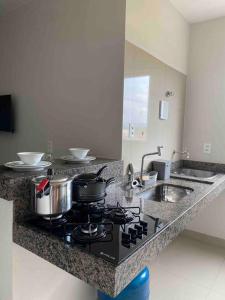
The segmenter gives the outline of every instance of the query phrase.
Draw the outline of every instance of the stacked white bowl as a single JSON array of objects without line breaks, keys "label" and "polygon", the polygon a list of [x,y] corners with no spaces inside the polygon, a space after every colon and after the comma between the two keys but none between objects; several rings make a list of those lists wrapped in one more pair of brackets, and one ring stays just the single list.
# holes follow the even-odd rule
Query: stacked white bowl
[{"label": "stacked white bowl", "polygon": [[32,165],[34,166],[39,164],[41,160],[44,155],[44,153],[40,152],[21,152],[17,153],[18,156],[23,163],[27,165]]},{"label": "stacked white bowl", "polygon": [[79,159],[81,160],[86,158],[87,155],[90,150],[91,149],[79,148],[69,148],[69,151],[74,158]]}]

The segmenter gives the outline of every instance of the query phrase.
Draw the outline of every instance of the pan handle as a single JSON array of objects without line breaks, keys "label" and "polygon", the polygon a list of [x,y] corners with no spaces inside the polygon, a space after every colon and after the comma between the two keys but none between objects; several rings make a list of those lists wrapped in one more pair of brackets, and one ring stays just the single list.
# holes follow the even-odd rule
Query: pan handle
[{"label": "pan handle", "polygon": [[96,174],[97,179],[107,167],[108,169],[108,166],[106,165],[101,168],[100,169]]},{"label": "pan handle", "polygon": [[110,185],[115,182],[115,177],[111,177],[113,178],[109,178],[106,182],[106,188]]}]

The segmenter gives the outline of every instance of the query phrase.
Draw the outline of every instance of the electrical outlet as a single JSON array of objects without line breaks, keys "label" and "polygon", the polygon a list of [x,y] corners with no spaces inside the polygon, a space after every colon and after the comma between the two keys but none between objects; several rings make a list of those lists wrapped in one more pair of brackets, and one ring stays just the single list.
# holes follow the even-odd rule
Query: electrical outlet
[{"label": "electrical outlet", "polygon": [[209,143],[205,143],[203,146],[203,153],[206,154],[211,154],[211,144]]},{"label": "electrical outlet", "polygon": [[131,122],[129,125],[129,138],[133,138],[135,133],[135,129],[133,124]]}]

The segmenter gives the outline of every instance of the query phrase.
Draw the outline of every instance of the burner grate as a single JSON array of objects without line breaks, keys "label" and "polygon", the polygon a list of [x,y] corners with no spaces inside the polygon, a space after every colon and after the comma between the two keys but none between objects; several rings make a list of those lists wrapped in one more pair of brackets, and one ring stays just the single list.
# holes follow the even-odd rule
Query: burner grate
[{"label": "burner grate", "polygon": [[140,208],[138,207],[122,207],[118,202],[116,206],[109,206],[105,209],[104,214],[105,217],[109,219],[116,224],[121,224],[121,225],[140,222]]},{"label": "burner grate", "polygon": [[[65,225],[65,231],[66,233],[68,227],[72,228],[70,240],[73,239],[73,241],[83,243],[91,243],[99,241],[111,241],[112,239],[113,224],[110,222],[105,222],[100,223],[86,223],[82,224],[74,223],[70,223]],[[106,238],[109,234],[110,236],[111,237]]]},{"label": "burner grate", "polygon": [[[72,235],[75,241],[83,243],[88,243],[97,241],[102,239],[106,237],[107,232],[104,225],[100,225],[90,224],[89,225],[85,224],[85,228],[84,225],[79,225],[73,230]],[[88,225],[91,229],[89,231],[87,228]]]},{"label": "burner grate", "polygon": [[33,223],[35,223],[37,226],[47,230],[51,230],[63,227],[68,222],[67,218],[62,216],[61,218],[56,218],[58,219],[52,218],[46,219],[41,217],[30,221]]}]

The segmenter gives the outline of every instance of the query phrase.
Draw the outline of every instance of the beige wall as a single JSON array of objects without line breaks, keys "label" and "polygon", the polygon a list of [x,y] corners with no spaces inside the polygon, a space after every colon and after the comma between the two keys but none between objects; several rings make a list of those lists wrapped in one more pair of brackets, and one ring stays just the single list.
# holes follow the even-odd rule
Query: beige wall
[{"label": "beige wall", "polygon": [[[124,122],[123,145],[123,158],[126,166],[129,162],[133,163],[136,171],[140,171],[141,158],[144,153],[155,151],[158,145],[163,145],[164,147],[162,158],[167,159],[171,159],[172,153],[174,149],[181,150],[182,144],[185,92],[186,76],[169,67],[152,56],[128,42],[127,41],[125,49],[125,79],[132,80],[132,87],[124,90],[124,100],[127,96],[126,93],[130,99],[135,111],[139,108],[139,100],[136,96],[140,91],[136,90],[136,78],[143,76],[149,81],[149,88],[147,96],[148,107],[146,127],[144,130],[144,137],[141,137],[141,131],[138,125],[135,125],[135,134],[134,138],[128,138],[125,121]],[[165,91],[170,90],[175,91],[175,96],[168,98],[169,104],[169,117],[167,121],[159,120],[159,106],[160,100],[165,100]],[[124,107],[124,120],[127,119],[127,114],[131,113],[129,108]],[[131,119],[137,123],[136,117],[131,116]],[[137,122],[143,122],[141,115]],[[158,159],[158,157],[152,157],[151,159]]]},{"label": "beige wall", "polygon": [[59,268],[51,264],[23,248],[13,243],[13,263],[14,261],[13,270],[14,270],[13,277],[13,300],[63,300],[61,299],[70,300],[96,300],[96,289]]},{"label": "beige wall", "polygon": [[12,93],[15,98],[17,109],[17,127],[15,135],[0,133],[0,162],[16,158],[15,153],[19,151],[40,150],[46,150],[48,140],[52,140],[56,153],[64,153],[65,149],[72,146],[79,146],[91,148],[93,154],[103,157],[120,158],[121,154],[122,110],[125,23],[125,1],[117,0],[40,0],[32,1],[0,19],[0,94]]},{"label": "beige wall", "polygon": [[126,39],[132,43],[148,52],[155,57],[177,70],[185,74],[187,73],[187,65],[189,42],[189,25],[183,17],[174,7],[169,0],[127,0],[126,19]]},{"label": "beige wall", "polygon": [[[189,73],[187,87],[187,95],[185,119],[185,125],[184,144],[190,152],[192,160],[196,160],[214,162],[225,163],[225,135],[224,131],[225,125],[225,86],[224,82],[225,74],[225,17],[217,20],[191,25],[191,41],[190,54]],[[212,143],[212,150],[211,154],[203,154],[203,143]]]},{"label": "beige wall", "polygon": [[[225,74],[225,18],[221,18],[215,20],[192,25],[191,28],[191,42],[189,72],[187,86],[187,95],[185,119],[185,125],[184,144],[190,152],[192,160],[225,163],[225,86],[224,82]],[[204,211],[189,227],[188,229],[220,238],[225,239],[224,229],[225,227],[224,215],[225,211],[224,193],[207,208]],[[212,143],[212,150],[211,154],[203,154],[203,143]]]},{"label": "beige wall", "polygon": [[224,231],[225,225],[224,215],[225,213],[225,192],[223,192],[220,196],[213,201],[210,205],[206,207],[202,213],[196,218],[194,220],[188,227],[188,229],[197,232],[207,235],[219,238],[225,240],[225,229]]}]

